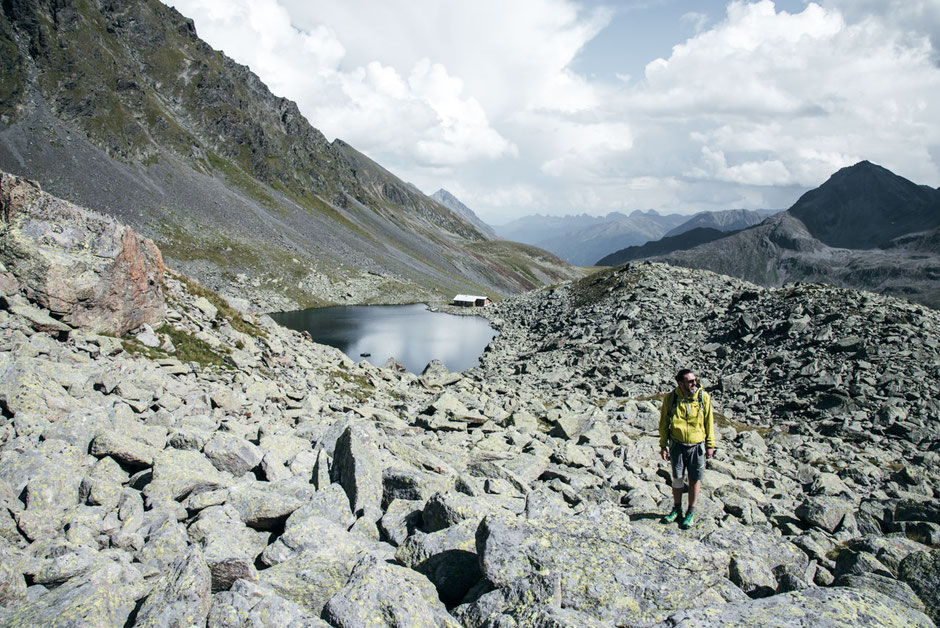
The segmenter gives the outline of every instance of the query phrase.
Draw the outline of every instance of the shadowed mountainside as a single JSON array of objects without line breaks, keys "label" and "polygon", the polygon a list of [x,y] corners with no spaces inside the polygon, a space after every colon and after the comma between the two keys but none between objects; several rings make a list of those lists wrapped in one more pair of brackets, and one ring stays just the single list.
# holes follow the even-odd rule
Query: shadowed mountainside
[{"label": "shadowed mountainside", "polygon": [[879,166],[864,161],[836,173],[820,187],[805,194],[788,210],[772,216],[758,225],[693,248],[659,255],[655,259],[686,267],[706,269],[769,286],[779,286],[789,282],[814,282],[867,290],[904,297],[936,308],[940,306],[940,191],[917,185]]}]

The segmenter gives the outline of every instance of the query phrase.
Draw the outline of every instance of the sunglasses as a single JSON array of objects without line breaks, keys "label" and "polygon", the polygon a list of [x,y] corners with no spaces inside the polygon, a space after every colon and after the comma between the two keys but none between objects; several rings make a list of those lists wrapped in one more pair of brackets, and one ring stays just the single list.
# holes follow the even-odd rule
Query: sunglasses
[{"label": "sunglasses", "polygon": [[688,380],[683,380],[683,383],[690,384],[694,384],[698,381],[695,379],[686,379]]}]

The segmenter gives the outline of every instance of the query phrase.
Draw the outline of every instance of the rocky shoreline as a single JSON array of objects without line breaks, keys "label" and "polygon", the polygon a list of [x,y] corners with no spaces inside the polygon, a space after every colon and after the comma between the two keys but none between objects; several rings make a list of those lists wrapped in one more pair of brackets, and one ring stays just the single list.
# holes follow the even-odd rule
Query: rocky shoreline
[{"label": "rocky shoreline", "polygon": [[[70,323],[65,304],[38,299],[36,273],[22,273],[23,259],[41,259],[46,273],[64,258],[75,266],[85,253],[81,224],[37,240],[38,253],[3,258],[0,274],[0,622],[4,625],[132,626],[623,626],[732,625],[933,626],[940,617],[940,403],[933,389],[940,377],[939,312],[896,299],[810,284],[768,290],[711,273],[644,263],[614,269],[568,284],[508,298],[482,311],[500,331],[474,369],[452,374],[433,362],[420,376],[351,361],[340,352],[233,307],[183,275],[167,270],[125,302],[132,313],[156,294],[164,305],[127,333]],[[694,529],[658,523],[672,502],[665,464],[657,459],[658,401],[679,365],[695,367],[720,413],[719,455],[709,465]],[[36,233],[34,207],[3,196],[2,238]],[[132,236],[94,241],[122,260]],[[101,291],[85,286],[84,309]]]}]

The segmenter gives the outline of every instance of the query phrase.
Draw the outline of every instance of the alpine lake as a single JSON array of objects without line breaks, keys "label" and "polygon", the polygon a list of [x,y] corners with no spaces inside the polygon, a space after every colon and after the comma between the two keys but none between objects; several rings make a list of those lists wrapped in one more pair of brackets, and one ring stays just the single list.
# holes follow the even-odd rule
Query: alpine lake
[{"label": "alpine lake", "polygon": [[394,358],[410,372],[420,374],[432,359],[440,360],[451,372],[459,372],[477,365],[485,348],[497,334],[484,317],[469,315],[456,315],[431,311],[423,303],[407,305],[338,306],[276,313],[270,315],[279,324],[293,330],[308,332],[315,342],[335,347],[355,361],[364,359],[376,366],[384,366],[388,358]]}]

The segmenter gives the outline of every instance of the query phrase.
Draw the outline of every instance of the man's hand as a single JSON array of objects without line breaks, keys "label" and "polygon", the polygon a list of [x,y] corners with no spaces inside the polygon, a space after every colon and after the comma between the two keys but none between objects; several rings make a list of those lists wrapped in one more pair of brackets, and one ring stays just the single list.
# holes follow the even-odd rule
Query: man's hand
[{"label": "man's hand", "polygon": [[668,449],[666,448],[661,448],[661,456],[664,461],[668,461],[669,460],[669,456]]},{"label": "man's hand", "polygon": [[707,448],[706,453],[706,458],[709,459],[713,458],[715,454],[716,449],[714,448]]}]

